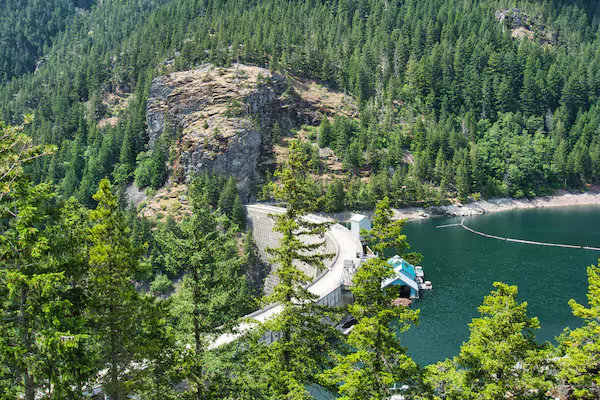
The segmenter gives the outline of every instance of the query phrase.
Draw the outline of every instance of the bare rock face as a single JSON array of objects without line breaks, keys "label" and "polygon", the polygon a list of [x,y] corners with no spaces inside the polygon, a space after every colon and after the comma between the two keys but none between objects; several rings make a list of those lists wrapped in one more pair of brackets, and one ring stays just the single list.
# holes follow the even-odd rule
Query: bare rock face
[{"label": "bare rock face", "polygon": [[179,72],[155,78],[151,86],[147,107],[147,121],[149,141],[151,148],[159,137],[169,138],[176,155],[172,165],[171,184],[186,182],[195,172],[208,171],[234,176],[241,188],[248,187],[250,182],[258,180],[258,168],[269,163],[266,155],[272,147],[270,137],[273,126],[277,122],[283,134],[304,124],[317,125],[324,116],[338,113],[350,115],[357,111],[345,95],[333,92],[312,81],[284,77],[259,67],[237,64],[227,68],[217,68],[210,64],[194,70]]},{"label": "bare rock face", "polygon": [[523,10],[514,7],[501,9],[495,12],[495,16],[498,21],[508,27],[511,31],[512,37],[520,39],[527,39],[536,42],[541,45],[547,45],[549,44],[556,45],[559,39],[558,32],[552,29],[543,22],[541,18],[530,15]]},{"label": "bare rock face", "polygon": [[269,117],[278,106],[277,99],[284,88],[285,80],[281,77],[274,76],[267,70],[261,68],[244,66],[235,66],[228,69],[217,69],[210,65],[191,71],[180,72],[156,78],[151,86],[147,109],[147,121],[150,146],[162,135],[171,134],[176,141],[177,156],[173,166],[175,179],[184,180],[195,172],[207,170],[232,176],[242,183],[252,179],[255,175],[261,151],[263,124],[268,123]]}]

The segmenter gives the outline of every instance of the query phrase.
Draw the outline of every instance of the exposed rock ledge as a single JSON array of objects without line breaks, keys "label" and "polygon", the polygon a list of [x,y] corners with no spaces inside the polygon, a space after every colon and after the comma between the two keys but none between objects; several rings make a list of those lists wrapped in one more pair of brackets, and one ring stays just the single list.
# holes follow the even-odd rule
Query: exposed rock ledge
[{"label": "exposed rock ledge", "polygon": [[264,114],[281,91],[282,79],[271,75],[268,70],[241,66],[228,69],[217,69],[210,65],[195,70],[180,72],[155,78],[150,89],[147,110],[149,140],[151,147],[160,136],[169,133],[178,140],[176,144],[177,157],[173,166],[175,180],[185,179],[196,171],[209,170],[234,176],[238,181],[245,181],[252,178],[256,170],[262,140],[259,126],[255,126],[252,120],[253,115]]},{"label": "exposed rock ledge", "polygon": [[282,76],[260,67],[235,64],[228,68],[218,68],[212,65],[206,65],[194,70],[178,72],[155,78],[152,83],[147,104],[147,119],[149,143],[151,148],[159,137],[169,135],[174,144],[175,155],[172,165],[171,184],[184,182],[197,171],[211,171],[232,176],[238,181],[240,188],[259,179],[258,169],[269,163],[272,127],[277,121],[283,135],[303,125],[317,125],[325,115],[353,112],[353,108],[348,106],[346,96],[326,89],[314,81]]}]

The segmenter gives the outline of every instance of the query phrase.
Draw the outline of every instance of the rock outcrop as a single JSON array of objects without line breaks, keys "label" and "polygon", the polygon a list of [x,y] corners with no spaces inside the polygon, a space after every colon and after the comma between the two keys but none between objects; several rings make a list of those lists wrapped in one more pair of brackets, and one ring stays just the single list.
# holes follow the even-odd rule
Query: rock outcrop
[{"label": "rock outcrop", "polygon": [[[177,157],[174,166],[175,177],[179,179],[185,178],[197,171],[208,170],[233,176],[241,183],[253,178],[258,162],[262,140],[260,129],[252,122],[252,116],[265,113],[277,97],[276,92],[279,82],[271,83],[272,76],[265,70],[258,71],[251,69],[255,74],[250,75],[245,67],[232,70],[216,70],[211,65],[197,70],[176,73],[156,78],[152,83],[147,110],[149,142],[151,147],[160,136],[168,132],[175,136]],[[256,81],[264,79],[257,76],[262,73],[266,83]]]},{"label": "rock outcrop", "polygon": [[540,18],[530,15],[518,8],[507,8],[496,11],[495,16],[498,21],[511,29],[511,35],[516,38],[521,39],[526,39],[537,42],[542,45],[557,44],[558,40],[558,32],[546,25]]},{"label": "rock outcrop", "polygon": [[271,129],[277,121],[284,134],[304,124],[317,125],[325,114],[346,113],[355,112],[346,103],[344,95],[329,91],[314,82],[287,78],[260,67],[237,65],[228,68],[216,68],[210,64],[194,70],[174,73],[155,78],[152,84],[147,105],[147,120],[149,141],[151,148],[160,136],[170,139],[176,155],[172,165],[171,183],[184,182],[197,171],[211,171],[233,176],[243,188],[259,178],[258,169],[265,166],[264,155],[269,152]]}]

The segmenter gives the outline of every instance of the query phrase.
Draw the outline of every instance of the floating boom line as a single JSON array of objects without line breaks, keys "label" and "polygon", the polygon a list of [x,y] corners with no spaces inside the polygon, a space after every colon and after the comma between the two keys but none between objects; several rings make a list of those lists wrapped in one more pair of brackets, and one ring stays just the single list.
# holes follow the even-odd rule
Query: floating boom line
[{"label": "floating boom line", "polygon": [[439,227],[454,226],[462,226],[466,230],[472,233],[488,238],[510,242],[520,243],[524,244],[545,246],[552,247],[556,247],[576,249],[582,249],[596,251],[600,251],[600,248],[593,247],[587,246],[576,245],[562,244],[542,242],[517,239],[503,237],[492,235],[487,234],[473,229],[469,227],[464,224],[465,218],[463,218],[459,224],[448,225]]},{"label": "floating boom line", "polygon": [[451,224],[443,225],[436,226],[436,228],[444,228],[448,227],[461,226],[460,222],[455,224]]}]

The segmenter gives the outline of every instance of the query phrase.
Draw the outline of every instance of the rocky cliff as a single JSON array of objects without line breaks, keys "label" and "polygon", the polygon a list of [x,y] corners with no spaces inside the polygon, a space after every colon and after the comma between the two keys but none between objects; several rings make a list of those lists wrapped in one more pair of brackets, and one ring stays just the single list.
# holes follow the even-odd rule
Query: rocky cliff
[{"label": "rocky cliff", "polygon": [[266,152],[265,147],[270,146],[269,135],[276,121],[284,133],[305,124],[314,125],[319,123],[323,115],[336,113],[342,110],[343,95],[330,92],[324,94],[321,86],[315,83],[286,78],[263,68],[243,65],[235,65],[229,68],[217,68],[211,65],[206,65],[198,69],[175,73],[155,78],[152,84],[147,105],[147,121],[150,147],[162,136],[167,137],[173,144],[176,156],[172,166],[171,182],[185,182],[194,172],[207,170],[234,176],[242,187],[259,178],[258,169]]}]

